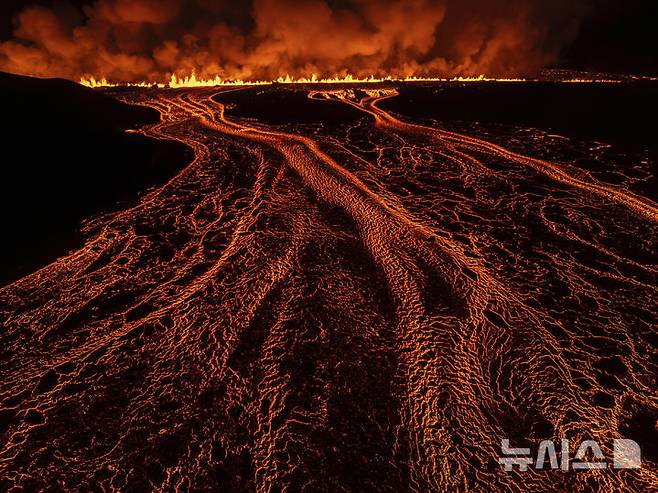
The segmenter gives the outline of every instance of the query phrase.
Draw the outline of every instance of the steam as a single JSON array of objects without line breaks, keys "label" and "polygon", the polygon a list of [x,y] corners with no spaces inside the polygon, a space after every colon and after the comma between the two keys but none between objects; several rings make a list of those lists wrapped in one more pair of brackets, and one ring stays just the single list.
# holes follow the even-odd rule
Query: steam
[{"label": "steam", "polygon": [[51,9],[41,6],[28,6],[16,16],[14,38],[0,43],[0,70],[39,76],[57,76],[75,79],[85,76],[103,77],[114,81],[167,80],[173,72],[180,77],[195,72],[198,77],[252,80],[271,80],[280,76],[307,77],[313,74],[324,77],[351,75],[358,76],[472,76],[483,74],[494,76],[516,76],[530,74],[556,61],[562,47],[575,36],[582,8],[567,0],[521,0],[514,2],[503,0],[254,0],[250,3],[209,0],[96,0],[79,11],[70,6]]}]

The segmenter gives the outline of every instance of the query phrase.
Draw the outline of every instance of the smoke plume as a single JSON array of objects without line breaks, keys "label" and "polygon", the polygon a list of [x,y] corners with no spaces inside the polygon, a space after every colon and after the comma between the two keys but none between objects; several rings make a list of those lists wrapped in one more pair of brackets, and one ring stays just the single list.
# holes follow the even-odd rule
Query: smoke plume
[{"label": "smoke plume", "polygon": [[195,72],[198,77],[252,80],[269,80],[288,74],[294,77],[355,75],[360,76],[446,76],[465,75],[516,76],[531,73],[554,62],[563,46],[576,35],[582,8],[567,0],[268,0],[233,2],[221,0],[95,0],[80,9],[64,5],[53,8],[37,5],[27,7],[16,15],[13,38],[0,43],[0,70],[38,76],[57,76],[77,79],[83,76],[103,77],[114,81],[167,80],[172,73],[182,76]]}]

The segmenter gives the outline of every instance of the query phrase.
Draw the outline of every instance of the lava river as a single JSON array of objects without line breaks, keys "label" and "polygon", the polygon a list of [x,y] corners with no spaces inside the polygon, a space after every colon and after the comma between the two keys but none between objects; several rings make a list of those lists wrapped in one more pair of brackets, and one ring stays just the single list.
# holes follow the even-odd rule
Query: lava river
[{"label": "lava river", "polygon": [[[224,100],[239,89],[203,89],[117,91],[117,98],[158,109],[162,122],[138,130],[149,137],[182,141],[194,149],[196,159],[164,186],[148,191],[132,208],[87,220],[85,247],[0,290],[0,490],[167,491],[647,491],[658,485],[658,332],[657,205],[624,182],[613,184],[570,161],[579,144],[528,130],[510,135],[476,126],[459,128],[432,121],[417,122],[384,110],[386,100],[400,96],[392,89],[308,90],[309,103],[321,111],[335,104],[359,115],[339,124],[268,123],[239,116],[240,106]],[[636,439],[644,455],[641,469],[566,471],[549,468],[505,471],[499,463],[501,440],[535,449],[541,440],[595,440],[609,457],[614,438]],[[602,164],[623,177],[623,166],[610,159]]]}]

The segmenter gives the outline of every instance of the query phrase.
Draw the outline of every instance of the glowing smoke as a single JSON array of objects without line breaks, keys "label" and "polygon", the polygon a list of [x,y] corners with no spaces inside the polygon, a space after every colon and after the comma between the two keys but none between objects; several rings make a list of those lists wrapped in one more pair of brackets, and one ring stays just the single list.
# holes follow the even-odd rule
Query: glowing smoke
[{"label": "glowing smoke", "polygon": [[562,46],[576,35],[581,8],[566,0],[475,1],[461,0],[254,0],[250,3],[209,0],[96,0],[78,11],[72,7],[52,9],[41,6],[27,7],[16,16],[14,38],[0,43],[0,70],[39,76],[59,76],[74,79],[89,75],[120,81],[149,80],[168,80],[173,72],[182,77],[193,72],[204,79],[219,76],[225,79],[268,80],[289,74],[294,77],[344,75],[349,73],[359,77],[391,75],[396,77],[438,75],[447,76],[484,74],[499,76],[525,75],[546,66],[556,59]]}]

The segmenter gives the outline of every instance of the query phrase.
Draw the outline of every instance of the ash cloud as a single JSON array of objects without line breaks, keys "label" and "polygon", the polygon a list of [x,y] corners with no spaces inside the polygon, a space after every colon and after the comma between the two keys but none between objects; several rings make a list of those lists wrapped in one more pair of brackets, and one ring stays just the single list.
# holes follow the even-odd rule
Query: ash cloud
[{"label": "ash cloud", "polygon": [[96,0],[79,9],[64,4],[54,8],[37,5],[27,7],[16,15],[13,39],[0,42],[0,70],[39,76],[57,76],[75,79],[84,76],[104,77],[116,81],[165,80],[173,73],[184,76],[194,72],[201,77],[220,76],[227,79],[269,80],[288,74],[296,78],[315,74],[325,77],[350,73],[357,76],[445,76],[468,75],[514,76],[532,73],[554,62],[562,48],[576,36],[583,8],[567,0],[542,1],[538,0],[438,0],[254,0],[249,3],[211,0]]}]

